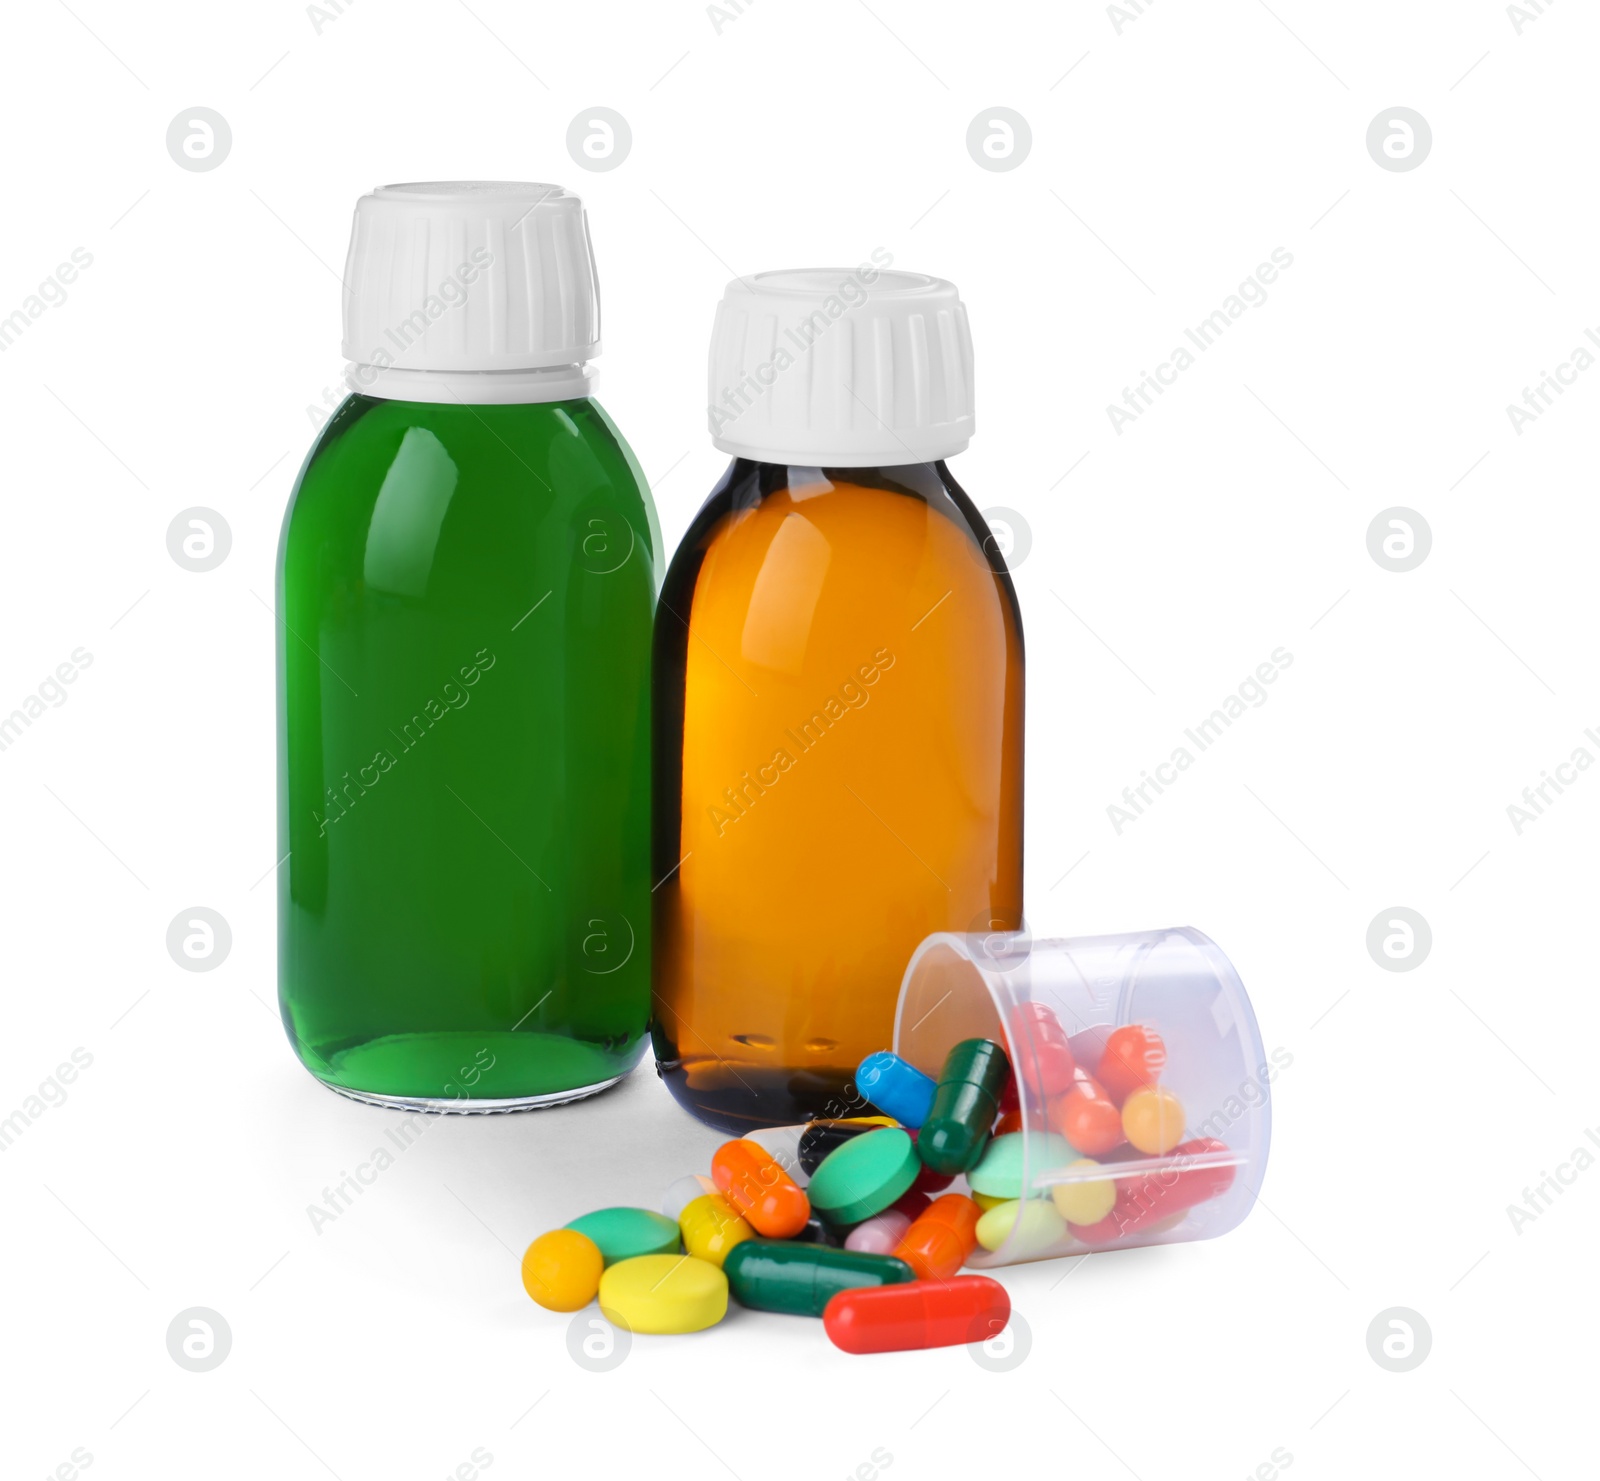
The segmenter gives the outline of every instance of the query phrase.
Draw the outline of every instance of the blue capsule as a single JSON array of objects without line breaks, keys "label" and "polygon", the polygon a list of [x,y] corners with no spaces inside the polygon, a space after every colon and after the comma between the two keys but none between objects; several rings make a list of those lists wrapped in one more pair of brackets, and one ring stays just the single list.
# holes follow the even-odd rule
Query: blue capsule
[{"label": "blue capsule", "polygon": [[910,1130],[920,1127],[930,1112],[937,1086],[934,1081],[892,1052],[880,1051],[868,1055],[857,1068],[856,1087],[872,1104]]}]

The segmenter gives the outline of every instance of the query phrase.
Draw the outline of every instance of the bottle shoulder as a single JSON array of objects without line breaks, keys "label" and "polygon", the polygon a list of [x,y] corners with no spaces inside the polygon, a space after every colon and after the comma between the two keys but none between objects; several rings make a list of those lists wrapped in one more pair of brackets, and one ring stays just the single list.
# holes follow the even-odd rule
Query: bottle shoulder
[{"label": "bottle shoulder", "polygon": [[995,539],[970,499],[942,462],[880,469],[801,470],[735,459],[697,514],[672,560],[662,599],[686,604],[710,582],[725,588],[755,587],[757,582],[854,587],[882,591],[898,587],[919,589],[941,577],[982,603],[1000,608],[1020,633],[1020,617],[1011,580]]},{"label": "bottle shoulder", "polygon": [[661,542],[657,516],[638,460],[607,413],[592,397],[555,402],[473,405],[395,401],[355,394],[342,403],[318,434],[288,501],[280,543],[280,560],[303,560],[335,548],[355,559],[380,526],[391,534],[442,529],[479,548],[486,542],[509,541],[525,550],[531,542],[620,542],[644,555],[653,572],[659,572]]}]

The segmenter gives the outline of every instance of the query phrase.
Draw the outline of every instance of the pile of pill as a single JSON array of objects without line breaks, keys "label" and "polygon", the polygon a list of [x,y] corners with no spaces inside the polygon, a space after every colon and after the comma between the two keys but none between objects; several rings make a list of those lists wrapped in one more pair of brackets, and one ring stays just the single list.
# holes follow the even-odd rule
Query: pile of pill
[{"label": "pile of pill", "polygon": [[[605,1318],[636,1333],[686,1333],[710,1327],[726,1314],[730,1295],[745,1308],[819,1317],[831,1342],[852,1354],[984,1342],[1003,1330],[1011,1314],[1006,1289],[986,1276],[957,1274],[977,1252],[1080,1253],[1180,1223],[1191,1208],[1228,1190],[1235,1174],[1223,1143],[1204,1137],[1184,1142],[1185,1113],[1176,1096],[1160,1084],[1167,1049],[1154,1029],[1135,1024],[1070,1039],[1047,1006],[1031,1002],[1016,1009],[1011,1035],[1024,1061],[1013,1066],[1000,1043],[968,1038],[950,1049],[937,1082],[888,1050],[868,1055],[857,1071],[856,1088],[878,1113],[759,1131],[719,1147],[708,1176],[689,1173],[668,1188],[661,1212],[621,1206],[590,1213],[535,1239],[522,1259],[522,1282],[534,1301],[552,1311],[575,1312],[596,1299]],[[1044,1126],[1023,1130],[1023,1106],[1043,1109]],[[1092,1075],[1078,1062],[1097,1051]],[[967,1192],[950,1190],[964,1176]]]}]

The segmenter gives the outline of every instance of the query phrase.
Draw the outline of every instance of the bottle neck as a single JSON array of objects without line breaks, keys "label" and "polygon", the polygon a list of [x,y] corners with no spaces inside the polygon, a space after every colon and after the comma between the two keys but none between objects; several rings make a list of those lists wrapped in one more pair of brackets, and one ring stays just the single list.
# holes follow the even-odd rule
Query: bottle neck
[{"label": "bottle neck", "polygon": [[583,398],[594,394],[598,371],[590,361],[528,369],[485,371],[461,371],[414,369],[353,363],[346,366],[346,383],[353,392],[373,398],[460,405],[496,405],[552,402]]}]

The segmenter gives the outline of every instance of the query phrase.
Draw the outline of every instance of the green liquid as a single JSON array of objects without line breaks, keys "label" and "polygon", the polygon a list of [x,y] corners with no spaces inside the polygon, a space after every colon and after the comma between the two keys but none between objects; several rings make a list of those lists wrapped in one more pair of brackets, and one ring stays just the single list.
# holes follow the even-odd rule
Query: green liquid
[{"label": "green liquid", "polygon": [[279,965],[281,1015],[302,1063],[329,1086],[358,1096],[490,1108],[588,1094],[626,1073],[643,1054],[650,999],[649,672],[660,538],[643,476],[615,427],[593,400],[475,407],[380,400],[355,395],[328,422],[302,472],[283,527],[278,576]]}]

